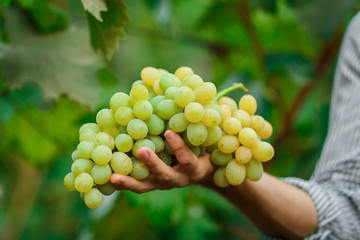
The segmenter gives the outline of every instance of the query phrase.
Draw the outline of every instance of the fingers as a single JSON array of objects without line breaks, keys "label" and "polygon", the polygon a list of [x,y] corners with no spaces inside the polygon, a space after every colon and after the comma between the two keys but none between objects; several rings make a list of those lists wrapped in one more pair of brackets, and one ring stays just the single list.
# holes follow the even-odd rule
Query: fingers
[{"label": "fingers", "polygon": [[113,173],[110,179],[110,182],[119,190],[129,190],[136,193],[143,193],[148,191],[153,190],[153,188],[151,184],[147,181],[141,181],[137,180],[130,176],[127,176],[116,173]]},{"label": "fingers", "polygon": [[140,158],[149,169],[151,173],[155,176],[155,178],[163,182],[172,182],[172,181],[175,177],[175,171],[170,167],[163,162],[153,151],[146,147],[142,147],[138,149],[138,154]]},{"label": "fingers", "polygon": [[167,141],[172,149],[180,165],[184,166],[185,167],[191,167],[195,164],[197,159],[195,155],[192,152],[186,145],[180,136],[174,132],[168,129],[165,133],[165,137]]}]

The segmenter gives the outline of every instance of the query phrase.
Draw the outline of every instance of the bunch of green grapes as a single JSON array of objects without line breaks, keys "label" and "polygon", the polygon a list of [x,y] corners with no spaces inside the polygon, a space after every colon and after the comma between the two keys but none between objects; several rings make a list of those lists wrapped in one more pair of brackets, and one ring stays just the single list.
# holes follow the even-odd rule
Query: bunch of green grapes
[{"label": "bunch of green grapes", "polygon": [[125,175],[129,175],[138,180],[146,179],[151,172],[139,158],[137,151],[140,147],[146,146],[153,151],[169,166],[176,164],[176,160],[172,151],[163,134],[168,128],[180,135],[196,156],[204,155],[206,147],[216,144],[222,136],[220,125],[223,113],[221,107],[217,104],[215,99],[217,92],[215,85],[210,82],[205,82],[188,67],[181,67],[172,74],[164,70],[146,66],[141,72],[141,80],[135,81],[129,94],[121,92],[115,93],[110,100],[109,108],[100,110],[96,116],[96,123],[86,123],[79,130],[79,143],[72,155],[72,161],[71,172],[64,177],[64,186],[71,191],[77,190],[89,208],[98,208],[102,203],[103,195],[110,195],[115,191],[114,187],[109,181],[112,174],[117,173]]},{"label": "bunch of green grapes", "polygon": [[222,97],[217,101],[223,112],[220,125],[222,132],[222,136],[215,146],[208,149],[211,151],[211,161],[219,167],[214,174],[214,183],[220,187],[227,187],[229,184],[234,185],[239,185],[246,179],[253,181],[258,181],[263,176],[263,168],[262,163],[271,160],[274,155],[274,148],[268,142],[262,141],[271,137],[273,130],[272,125],[262,117],[258,115],[254,115],[257,109],[257,100],[252,96],[249,94],[242,96],[238,104],[232,99],[228,97]]}]

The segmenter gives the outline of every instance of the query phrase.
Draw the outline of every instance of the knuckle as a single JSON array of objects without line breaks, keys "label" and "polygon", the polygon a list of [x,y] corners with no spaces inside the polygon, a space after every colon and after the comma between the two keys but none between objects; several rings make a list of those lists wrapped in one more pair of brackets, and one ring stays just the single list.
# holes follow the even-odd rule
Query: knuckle
[{"label": "knuckle", "polygon": [[164,172],[164,173],[157,176],[158,180],[162,182],[168,182],[172,180],[172,178],[171,174],[170,174],[166,172]]}]

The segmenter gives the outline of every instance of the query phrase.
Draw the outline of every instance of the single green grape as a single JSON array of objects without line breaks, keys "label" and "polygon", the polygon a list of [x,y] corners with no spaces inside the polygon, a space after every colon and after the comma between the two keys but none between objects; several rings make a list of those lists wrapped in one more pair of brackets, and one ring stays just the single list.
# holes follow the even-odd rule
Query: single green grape
[{"label": "single green grape", "polygon": [[150,117],[153,112],[153,108],[150,102],[145,100],[140,100],[136,102],[133,108],[133,113],[135,117],[142,120],[146,120]]},{"label": "single green grape", "polygon": [[127,126],[127,130],[128,134],[134,139],[137,140],[144,138],[145,138],[148,133],[148,128],[146,124],[143,120],[138,119],[134,119],[130,121]]},{"label": "single green grape", "polygon": [[174,94],[174,100],[177,105],[183,108],[184,108],[190,103],[195,101],[195,96],[194,91],[190,88],[186,86],[181,86],[183,87],[176,88],[176,90]]},{"label": "single green grape", "polygon": [[189,124],[185,117],[185,114],[183,113],[178,113],[176,114],[170,118],[169,123],[169,128],[175,132],[182,132],[186,130]]},{"label": "single green grape", "polygon": [[158,104],[156,111],[157,115],[163,119],[168,120],[177,113],[182,112],[182,109],[176,105],[175,101],[171,99],[165,99]]},{"label": "single green grape", "polygon": [[207,128],[201,123],[191,123],[188,125],[187,132],[187,136],[191,144],[195,146],[198,146],[202,144],[206,141],[208,134]]},{"label": "single green grape", "polygon": [[179,87],[181,86],[181,82],[175,75],[168,73],[164,74],[163,74],[160,79],[159,84],[161,91],[164,92],[169,88],[172,87]]},{"label": "single green grape", "polygon": [[145,122],[148,128],[149,133],[153,135],[159,135],[163,132],[165,128],[165,124],[163,120],[158,116],[154,114],[152,114],[149,119],[148,118]]},{"label": "single green grape", "polygon": [[133,145],[133,140],[131,136],[127,134],[119,134],[115,139],[115,144],[118,151],[123,152],[128,152],[132,149]]},{"label": "single green grape", "polygon": [[129,103],[130,97],[126,94],[122,92],[117,92],[111,97],[110,102],[110,107],[115,113],[117,109],[121,107],[128,107],[129,105]]},{"label": "single green grape", "polygon": [[132,109],[128,107],[120,107],[115,113],[115,119],[118,124],[122,126],[127,126],[128,122],[135,118],[135,117],[133,113],[133,109]]}]

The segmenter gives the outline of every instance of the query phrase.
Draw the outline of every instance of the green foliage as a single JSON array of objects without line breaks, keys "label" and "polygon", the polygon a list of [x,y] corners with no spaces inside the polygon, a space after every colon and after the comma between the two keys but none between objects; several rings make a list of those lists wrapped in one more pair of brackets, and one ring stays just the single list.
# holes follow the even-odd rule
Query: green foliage
[{"label": "green foliage", "polygon": [[98,21],[103,22],[103,20],[101,16],[101,12],[104,11],[108,11],[105,1],[106,0],[83,0],[81,1],[83,5],[85,10],[92,14]]},{"label": "green foliage", "polygon": [[[303,1],[273,0],[269,1],[161,0],[126,1],[110,0],[55,1],[41,0],[1,0],[0,5],[0,152],[0,229],[0,238],[33,239],[258,239],[254,227],[228,202],[213,191],[196,186],[168,191],[156,191],[140,195],[123,191],[105,199],[102,207],[93,211],[87,209],[77,194],[65,190],[61,180],[69,170],[70,156],[76,145],[79,127],[86,122],[94,122],[96,110],[107,107],[111,95],[119,91],[128,92],[132,82],[139,79],[141,69],[146,66],[153,66],[173,71],[181,65],[190,66],[207,81],[215,82],[219,91],[235,82],[243,82],[258,101],[258,112],[274,125],[274,135],[270,140],[276,147],[276,156],[267,170],[278,177],[292,175],[307,178],[311,175],[326,136],[332,81],[340,41],[349,20],[359,8],[359,1],[327,1],[323,0]],[[235,92],[228,95],[239,101],[240,94]],[[109,60],[104,61],[98,50]]]},{"label": "green foliage", "polygon": [[108,60],[110,60],[114,52],[114,51],[118,50],[118,44],[119,37],[125,37],[124,26],[130,20],[126,12],[127,7],[122,0],[107,0],[106,4],[109,11],[101,13],[102,20],[104,21],[100,22],[91,14],[87,12],[87,17],[89,25],[89,29],[91,38],[91,44],[95,50],[100,49],[105,55]]}]

